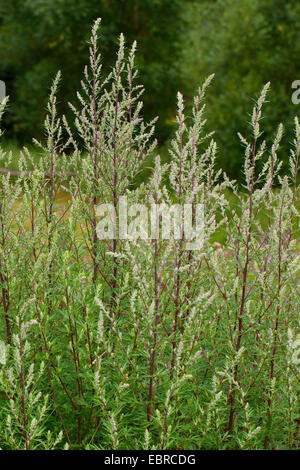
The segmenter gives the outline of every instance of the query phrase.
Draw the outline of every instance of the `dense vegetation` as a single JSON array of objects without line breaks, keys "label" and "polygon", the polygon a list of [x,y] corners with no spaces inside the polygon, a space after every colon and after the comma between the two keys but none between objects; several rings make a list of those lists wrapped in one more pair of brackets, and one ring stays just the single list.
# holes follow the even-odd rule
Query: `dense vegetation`
[{"label": "dense vegetation", "polygon": [[138,40],[138,64],[147,92],[145,99],[146,118],[153,117],[159,112],[160,118],[159,128],[162,140],[168,135],[170,127],[167,122],[174,112],[173,99],[179,84],[179,73],[177,65],[180,51],[179,36],[183,31],[184,23],[181,17],[181,13],[190,0],[135,0],[131,2],[124,0],[33,0],[26,2],[19,0],[12,2],[0,0],[0,47],[1,79],[5,81],[13,101],[9,110],[9,129],[11,137],[17,137],[28,143],[30,138],[42,132],[41,125],[52,77],[61,69],[65,79],[62,85],[62,95],[64,99],[59,105],[61,112],[68,115],[68,101],[75,99],[75,94],[85,62],[86,52],[86,42],[89,37],[89,28],[93,20],[99,16],[103,18],[102,43],[103,65],[107,71],[113,65],[117,34],[121,32],[125,33],[128,41]]},{"label": "dense vegetation", "polygon": [[[216,72],[214,93],[208,95],[208,119],[213,122],[216,130],[216,139],[220,146],[222,166],[233,178],[240,178],[240,141],[234,137],[238,131],[247,132],[248,126],[244,118],[248,111],[248,104],[261,84],[271,80],[272,85],[269,98],[272,102],[264,121],[264,129],[267,142],[271,143],[274,136],[274,129],[280,119],[285,123],[285,135],[282,142],[283,153],[288,156],[288,149],[293,137],[293,127],[294,115],[299,113],[299,106],[292,102],[293,82],[300,79],[300,73],[298,57],[300,53],[300,38],[298,33],[300,25],[300,4],[291,0],[218,0],[195,2],[190,10],[186,9],[187,21],[189,27],[183,48],[183,82],[189,91],[185,91],[189,96],[202,77]],[[288,167],[288,157],[283,159],[286,170]]]},{"label": "dense vegetation", "polygon": [[215,72],[214,93],[209,93],[207,115],[216,132],[215,138],[220,150],[220,165],[233,178],[240,179],[240,143],[236,135],[238,131],[248,132],[247,116],[249,103],[262,84],[272,80],[270,98],[273,103],[265,117],[264,128],[267,141],[270,146],[278,120],[285,122],[285,133],[282,143],[284,165],[288,168],[288,149],[293,137],[293,118],[300,106],[292,103],[291,99],[293,82],[300,79],[299,55],[300,51],[299,26],[300,4],[292,0],[155,0],[51,0],[12,1],[0,0],[0,79],[5,81],[11,100],[4,125],[9,139],[17,141],[16,147],[25,142],[29,146],[32,137],[41,137],[43,116],[52,79],[58,70],[62,71],[63,79],[58,110],[72,120],[67,103],[76,99],[75,91],[81,78],[81,71],[85,63],[86,47],[91,22],[99,16],[103,19],[101,46],[103,53],[103,68],[108,72],[113,64],[117,33],[123,32],[130,43],[137,39],[138,47],[137,64],[146,90],[144,98],[144,115],[148,121],[159,115],[156,127],[160,147],[174,130],[176,107],[173,98],[178,90],[182,91],[187,104],[187,114],[191,112],[193,96],[204,78]]},{"label": "dense vegetation", "polygon": [[[251,137],[238,135],[245,148],[243,163],[244,191],[238,193],[235,183],[216,168],[216,143],[206,129],[204,95],[214,76],[209,77],[198,90],[190,117],[186,117],[183,96],[178,92],[176,133],[169,147],[171,162],[163,165],[158,155],[148,182],[134,189],[132,183],[144,160],[155,151],[154,122],[147,123],[142,116],[141,87],[136,84],[135,42],[127,52],[121,34],[116,62],[109,75],[103,74],[97,45],[100,23],[97,19],[90,42],[90,61],[85,69],[77,104],[71,105],[77,130],[74,134],[68,121],[57,113],[59,73],[52,86],[45,125],[46,142],[36,142],[41,154],[33,172],[27,171],[31,158],[30,150],[24,149],[19,158],[20,177],[0,174],[0,447],[7,449],[298,449],[300,444],[299,362],[300,260],[297,174],[299,169],[300,131],[299,121],[295,118],[295,136],[289,156],[289,172],[284,174],[278,152],[284,126],[279,126],[273,143],[269,149],[262,137],[261,118],[270,84],[264,86],[251,115]],[[189,250],[186,238],[141,237],[136,240],[97,236],[99,203],[110,203],[117,209],[120,196],[146,207],[153,203],[203,205],[205,226],[201,250]],[[223,246],[211,242],[221,228],[226,234]],[[69,194],[69,204],[59,205],[61,190]],[[0,158],[10,158],[1,149]],[[228,194],[234,195],[234,203],[228,201]],[[7,102],[0,105],[2,115]],[[119,230],[122,221],[116,217]],[[263,212],[263,224],[258,215]]]}]

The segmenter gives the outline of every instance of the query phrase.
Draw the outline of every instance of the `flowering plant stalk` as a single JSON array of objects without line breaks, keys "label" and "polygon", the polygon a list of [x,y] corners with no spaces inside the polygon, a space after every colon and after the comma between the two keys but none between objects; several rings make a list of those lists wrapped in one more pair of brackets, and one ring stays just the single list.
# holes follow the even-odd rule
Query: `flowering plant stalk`
[{"label": "flowering plant stalk", "polygon": [[[135,42],[127,54],[124,37],[120,35],[115,67],[103,77],[98,42],[100,23],[98,19],[93,26],[89,47],[90,61],[85,69],[77,106],[71,104],[74,114],[74,126],[57,113],[60,72],[53,81],[45,122],[45,142],[36,142],[41,156],[32,172],[33,157],[26,147],[20,152],[18,176],[0,173],[0,447],[4,449],[265,449],[298,449],[300,444],[299,366],[299,297],[300,267],[298,174],[299,170],[300,132],[299,119],[295,118],[295,136],[290,156],[290,173],[284,176],[280,151],[284,125],[279,126],[270,149],[262,138],[261,121],[270,83],[264,86],[252,112],[251,139],[238,134],[245,152],[241,159],[244,175],[244,187],[239,187],[221,170],[216,170],[217,144],[207,127],[204,98],[213,77],[209,77],[198,90],[191,111],[187,111],[182,94],[177,95],[177,128],[169,146],[170,162],[165,164],[156,150],[155,121],[145,123],[142,116],[142,86],[136,84]],[[137,186],[134,182],[145,163],[153,159],[150,177]],[[0,150],[0,160],[13,158]],[[7,104],[6,99],[0,106],[0,119]],[[127,205],[125,216],[119,205],[125,201]],[[127,217],[129,224],[125,232],[123,223]],[[100,231],[107,221],[107,231]]]}]

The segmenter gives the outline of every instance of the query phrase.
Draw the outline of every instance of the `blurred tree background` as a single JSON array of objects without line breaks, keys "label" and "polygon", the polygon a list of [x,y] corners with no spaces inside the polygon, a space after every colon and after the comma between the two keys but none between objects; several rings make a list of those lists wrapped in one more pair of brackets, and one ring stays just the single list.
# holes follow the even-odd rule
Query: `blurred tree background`
[{"label": "blurred tree background", "polygon": [[238,131],[245,135],[249,135],[249,113],[252,107],[252,100],[257,97],[264,84],[271,80],[271,90],[268,96],[269,104],[265,107],[262,127],[265,132],[264,136],[269,144],[274,135],[279,123],[283,122],[285,130],[281,154],[287,166],[289,159],[289,149],[293,136],[295,115],[299,115],[300,105],[292,104],[292,82],[300,79],[300,65],[299,61],[300,51],[300,3],[293,0],[209,0],[196,2],[185,14],[190,26],[183,50],[184,74],[183,81],[186,85],[185,93],[189,96],[202,77],[214,72],[216,76],[207,98],[207,114],[209,125],[217,131],[215,137],[219,145],[219,164],[233,177],[239,179],[241,174],[242,151],[240,142],[237,136]]},{"label": "blurred tree background", "polygon": [[241,147],[235,132],[247,133],[247,114],[251,108],[251,100],[258,94],[264,83],[271,80],[272,90],[269,96],[271,102],[266,111],[264,125],[267,140],[271,139],[278,123],[282,121],[286,125],[285,142],[285,156],[288,163],[287,149],[292,138],[294,116],[299,113],[299,107],[291,103],[292,82],[300,78],[299,54],[300,50],[300,3],[293,0],[0,0],[0,79],[5,81],[11,100],[5,123],[7,138],[16,139],[22,144],[41,134],[49,88],[52,80],[58,69],[62,71],[62,78],[60,111],[70,116],[67,101],[76,102],[76,94],[87,58],[87,43],[92,22],[98,17],[102,17],[102,31],[101,46],[104,67],[108,70],[114,61],[119,32],[124,32],[128,45],[134,40],[138,40],[137,64],[140,71],[139,78],[146,88],[144,99],[146,120],[159,114],[158,133],[160,145],[171,135],[176,107],[176,93],[179,88],[190,104],[198,86],[212,71],[217,74],[208,94],[207,116],[209,129],[216,129],[216,137],[220,150],[220,164],[233,178],[240,175]]},{"label": "blurred tree background", "polygon": [[168,124],[174,108],[174,99],[179,83],[178,62],[180,50],[179,36],[183,30],[182,12],[187,1],[176,0],[12,0],[0,0],[0,49],[1,79],[5,81],[12,100],[9,116],[9,134],[13,133],[20,139],[26,140],[41,130],[47,101],[47,96],[51,82],[58,69],[63,73],[61,112],[68,113],[68,101],[76,101],[76,92],[80,87],[83,69],[87,61],[88,53],[88,41],[93,21],[98,17],[102,18],[101,52],[103,56],[103,64],[106,71],[115,61],[119,35],[123,31],[129,46],[134,40],[138,40],[137,65],[140,71],[139,78],[146,88],[145,101],[145,114],[149,120],[160,113],[159,133],[162,140],[168,136],[169,131]]}]

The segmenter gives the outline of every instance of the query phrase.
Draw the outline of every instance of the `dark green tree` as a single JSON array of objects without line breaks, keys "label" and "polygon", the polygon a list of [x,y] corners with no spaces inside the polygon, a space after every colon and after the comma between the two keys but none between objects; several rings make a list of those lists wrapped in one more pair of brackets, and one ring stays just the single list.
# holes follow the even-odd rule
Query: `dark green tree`
[{"label": "dark green tree", "polygon": [[1,79],[6,81],[8,92],[11,97],[10,109],[7,120],[8,132],[26,140],[41,130],[49,88],[53,78],[59,68],[63,73],[63,82],[60,97],[60,111],[68,114],[68,101],[74,102],[86,60],[87,48],[90,27],[95,18],[102,17],[102,47],[104,68],[109,68],[114,61],[119,32],[123,32],[128,43],[134,40],[138,41],[137,65],[140,71],[140,78],[146,89],[144,98],[146,119],[151,119],[159,113],[160,119],[158,124],[159,134],[162,139],[166,138],[170,130],[169,120],[175,107],[176,90],[180,88],[178,68],[179,34],[184,26],[182,11],[187,2],[182,0],[17,0],[11,2],[0,0],[0,49]]},{"label": "dark green tree", "polygon": [[215,79],[208,95],[207,114],[210,126],[216,130],[216,137],[220,150],[220,165],[234,177],[239,178],[241,174],[241,144],[236,135],[238,130],[247,135],[249,130],[245,118],[251,100],[266,82],[271,81],[271,90],[268,97],[270,104],[265,108],[263,126],[266,140],[271,140],[279,122],[284,122],[285,134],[282,146],[282,155],[288,164],[288,148],[292,137],[294,116],[299,114],[300,105],[294,105],[291,98],[293,93],[292,84],[295,80],[300,80],[300,67],[299,63],[300,49],[300,3],[293,0],[206,0],[202,1],[198,0],[185,13],[191,27],[183,49],[184,73],[184,80],[189,89],[188,96],[193,96],[195,89],[204,77],[214,72]]}]

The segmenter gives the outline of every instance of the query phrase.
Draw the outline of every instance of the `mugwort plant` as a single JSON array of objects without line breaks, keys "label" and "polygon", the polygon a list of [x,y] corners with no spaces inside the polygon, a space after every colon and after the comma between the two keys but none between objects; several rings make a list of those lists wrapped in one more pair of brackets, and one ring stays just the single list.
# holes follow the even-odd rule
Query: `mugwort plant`
[{"label": "mugwort plant", "polygon": [[[138,84],[135,62],[136,42],[127,51],[124,36],[120,36],[115,65],[107,76],[103,74],[98,44],[100,24],[99,19],[93,25],[89,48],[89,62],[84,71],[77,102],[70,105],[74,113],[73,125],[57,112],[60,72],[53,81],[45,121],[45,140],[36,143],[41,159],[36,163],[27,147],[20,152],[19,170],[14,177],[8,170],[0,174],[0,443],[1,449],[189,449],[300,449],[299,329],[300,295],[299,184],[300,121],[295,117],[295,135],[289,157],[289,174],[283,174],[279,151],[284,127],[280,123],[270,149],[263,138],[261,122],[270,84],[264,86],[252,112],[250,137],[238,135],[245,153],[240,159],[245,182],[242,188],[216,167],[217,147],[212,132],[206,131],[204,96],[214,76],[209,76],[196,93],[191,109],[187,108],[180,92],[177,96],[177,129],[169,145],[170,163],[164,163],[159,154],[155,137],[155,119],[145,123],[142,114],[142,86]],[[134,186],[133,181],[150,158],[154,161],[148,181]],[[0,159],[9,164],[12,156],[0,149]],[[8,101],[6,97],[0,105],[1,118]]]}]

